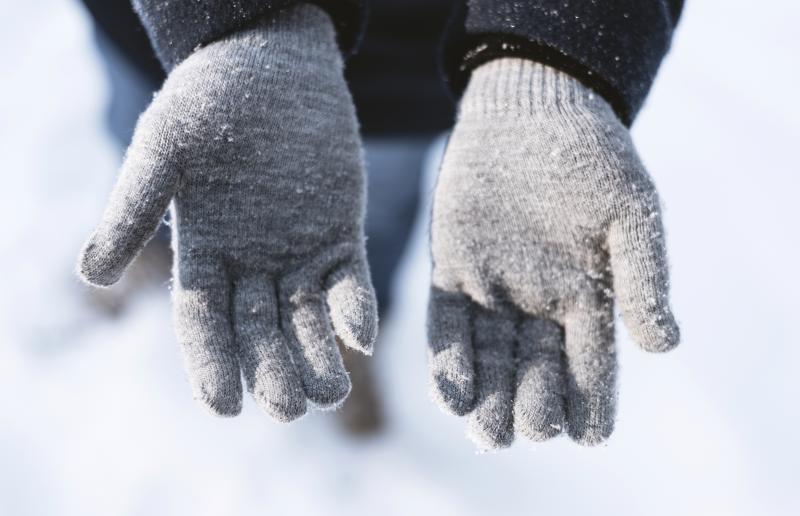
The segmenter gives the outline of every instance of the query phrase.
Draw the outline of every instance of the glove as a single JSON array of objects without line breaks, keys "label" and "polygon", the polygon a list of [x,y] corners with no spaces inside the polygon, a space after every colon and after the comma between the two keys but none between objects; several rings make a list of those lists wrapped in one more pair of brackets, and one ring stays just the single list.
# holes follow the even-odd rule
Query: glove
[{"label": "glove", "polygon": [[304,414],[308,400],[321,407],[337,406],[348,394],[350,385],[334,336],[350,347],[370,355],[377,330],[377,310],[364,253],[363,221],[365,189],[359,136],[353,103],[343,77],[343,66],[330,17],[317,7],[302,4],[195,51],[169,74],[164,86],[139,120],[117,183],[100,224],[84,246],[79,262],[79,274],[92,285],[112,285],[154,232],[171,199],[174,260],[172,297],[177,337],[183,350],[194,397],[215,415],[231,416],[241,412],[241,371],[257,403],[277,420],[290,421]]},{"label": "glove", "polygon": [[460,105],[459,118],[448,144],[435,191],[432,219],[432,289],[428,315],[429,363],[433,396],[446,411],[468,417],[468,434],[482,449],[510,446],[516,432],[534,441],[549,439],[566,430],[573,440],[591,446],[609,437],[614,426],[616,365],[612,305],[615,295],[632,338],[646,351],[667,351],[678,343],[679,331],[668,304],[668,276],[659,203],[655,188],[638,158],[628,132],[605,100],[565,73],[525,59],[505,58],[491,61],[474,70]]}]

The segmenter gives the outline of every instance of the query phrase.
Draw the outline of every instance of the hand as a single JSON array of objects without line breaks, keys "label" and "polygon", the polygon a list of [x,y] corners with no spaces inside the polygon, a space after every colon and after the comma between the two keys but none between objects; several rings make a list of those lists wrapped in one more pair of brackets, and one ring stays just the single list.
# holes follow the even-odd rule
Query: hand
[{"label": "hand", "polygon": [[335,336],[348,346],[370,355],[377,330],[377,310],[365,258],[363,232],[364,186],[360,143],[353,104],[343,77],[342,64],[330,18],[316,6],[301,5],[196,51],[171,72],[164,86],[140,120],[102,222],[87,242],[80,258],[79,272],[87,282],[102,286],[113,283],[154,232],[171,200],[175,258],[172,294],[177,335],[183,350],[195,397],[215,415],[232,416],[241,410],[241,372],[258,405],[278,420],[291,421],[306,412],[306,399],[321,407],[337,405],[349,394],[350,382],[338,350]]},{"label": "hand", "polygon": [[433,278],[429,314],[429,363],[433,395],[445,409],[458,415],[469,414],[469,435],[482,448],[504,447],[511,444],[515,431],[537,442],[567,431],[575,441],[594,445],[608,438],[614,425],[616,364],[613,321],[613,300],[616,296],[631,336],[645,351],[666,351],[678,344],[679,332],[668,304],[668,276],[658,196],[637,155],[628,133],[605,100],[565,73],[527,60],[506,57],[477,67],[461,102],[459,118],[448,145],[436,187],[432,219]]}]

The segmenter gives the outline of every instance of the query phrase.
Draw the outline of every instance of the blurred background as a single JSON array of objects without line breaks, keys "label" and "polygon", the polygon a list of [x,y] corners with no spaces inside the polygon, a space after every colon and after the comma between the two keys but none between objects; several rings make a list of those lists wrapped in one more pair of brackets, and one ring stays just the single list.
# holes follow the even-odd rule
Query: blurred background
[{"label": "blurred background", "polygon": [[799,514],[797,489],[800,338],[800,249],[797,148],[800,137],[798,2],[689,1],[671,51],[632,133],[664,201],[673,280],[673,303],[682,327],[683,345],[668,355],[651,356],[637,350],[619,325],[620,401],[617,428],[607,445],[587,450],[563,438],[536,446],[520,438],[510,450],[480,455],[464,436],[464,421],[441,413],[427,397],[424,320],[428,282],[427,215],[431,189],[444,139],[431,137],[419,157],[422,175],[416,221],[392,284],[373,372],[383,423],[378,432],[356,433],[335,414],[314,412],[289,427],[269,420],[247,396],[242,416],[232,419],[210,418],[193,402],[171,326],[167,279],[157,253],[117,290],[100,294],[81,284],[72,272],[78,249],[100,215],[120,160],[119,136],[109,131],[108,114],[113,85],[89,15],[78,0],[1,1],[0,11],[0,268],[6,276],[0,287],[0,515],[305,514],[683,514]]}]

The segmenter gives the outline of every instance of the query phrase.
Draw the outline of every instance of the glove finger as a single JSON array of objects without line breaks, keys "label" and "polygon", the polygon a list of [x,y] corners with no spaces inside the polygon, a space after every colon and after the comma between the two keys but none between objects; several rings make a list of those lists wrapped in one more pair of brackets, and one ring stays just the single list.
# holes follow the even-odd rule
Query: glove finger
[{"label": "glove finger", "polygon": [[230,317],[230,284],[219,267],[194,263],[191,277],[184,272],[178,274],[172,291],[174,315],[177,336],[183,350],[188,373],[195,397],[213,414],[221,416],[235,416],[241,411],[241,377]]},{"label": "glove finger", "polygon": [[481,449],[495,449],[509,446],[513,442],[514,366],[514,345],[516,337],[515,319],[509,315],[490,311],[481,308],[476,311],[474,321],[475,375],[476,400],[475,407],[468,417],[468,435]]},{"label": "glove finger", "polygon": [[248,389],[253,395],[258,405],[267,413],[279,421],[288,422],[300,417],[306,413],[306,399],[302,383],[291,359],[287,342],[280,329],[277,298],[275,285],[264,275],[253,275],[238,279],[234,285],[233,305],[234,328],[241,366]]},{"label": "glove finger", "polygon": [[370,278],[369,271],[364,259],[359,259],[355,262],[339,268],[330,275],[327,282],[327,303],[331,321],[334,331],[345,346],[368,355],[372,354],[378,330],[378,317],[377,302]]},{"label": "glove finger", "polygon": [[474,400],[474,357],[472,343],[471,302],[464,294],[447,292],[436,287],[432,287],[428,307],[428,364],[432,397],[443,410],[459,416],[465,415],[472,409]]},{"label": "glove finger", "polygon": [[326,304],[322,291],[311,285],[288,285],[282,287],[281,315],[285,334],[308,399],[321,408],[332,408],[341,404],[350,392],[351,384],[336,343],[332,328],[328,318]]},{"label": "glove finger", "polygon": [[607,439],[613,431],[616,403],[615,383],[616,379],[616,359],[614,346],[613,303],[603,300],[592,303],[580,303],[567,316],[565,323],[565,352],[567,364],[566,390],[568,433],[573,440],[583,445],[596,445]]},{"label": "glove finger", "polygon": [[653,192],[653,198],[649,204],[649,210],[639,209],[611,226],[609,236],[609,246],[615,292],[627,327],[632,337],[643,349],[653,352],[662,352],[674,348],[679,342],[679,329],[670,308],[668,299],[669,281],[663,228],[658,207],[658,201]]},{"label": "glove finger", "polygon": [[556,436],[564,430],[566,421],[564,401],[566,382],[562,357],[564,342],[564,334],[562,328],[554,321],[530,318],[523,321],[519,327],[517,354],[516,389],[514,417],[515,429],[533,441],[543,441]]},{"label": "glove finger", "polygon": [[87,283],[106,287],[116,282],[129,264],[155,232],[178,186],[179,175],[167,152],[162,150],[164,138],[160,132],[149,127],[147,115],[144,115],[138,126],[132,142],[128,150],[117,182],[113,189],[100,223],[84,245],[79,258],[78,273]]}]

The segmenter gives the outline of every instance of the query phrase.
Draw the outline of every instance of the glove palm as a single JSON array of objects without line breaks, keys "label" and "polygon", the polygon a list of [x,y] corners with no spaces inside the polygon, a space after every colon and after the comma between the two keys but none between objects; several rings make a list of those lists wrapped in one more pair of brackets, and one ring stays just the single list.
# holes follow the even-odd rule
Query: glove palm
[{"label": "glove palm", "polygon": [[434,395],[448,411],[461,415],[469,413],[470,436],[482,447],[509,446],[516,430],[534,440],[551,438],[566,428],[576,441],[592,445],[606,439],[614,426],[616,364],[613,323],[613,300],[616,295],[633,338],[647,351],[667,351],[678,342],[678,331],[667,302],[667,269],[657,192],[638,158],[627,131],[604,100],[567,75],[542,65],[520,59],[500,59],[476,68],[461,103],[459,119],[448,144],[435,193],[432,223],[433,284],[429,312],[430,368]]},{"label": "glove palm", "polygon": [[171,72],[164,86],[140,120],[103,220],[83,249],[79,269],[86,281],[104,286],[114,282],[152,234],[171,200],[175,258],[173,290],[174,320],[196,398],[217,415],[235,415],[241,408],[241,370],[258,404],[277,419],[289,421],[305,413],[307,399],[323,407],[340,403],[348,393],[351,385],[337,348],[334,333],[347,345],[370,354],[377,327],[375,301],[365,260],[363,236],[364,187],[360,143],[353,105],[343,77],[341,60],[330,19],[317,7],[301,5],[196,51]]}]

